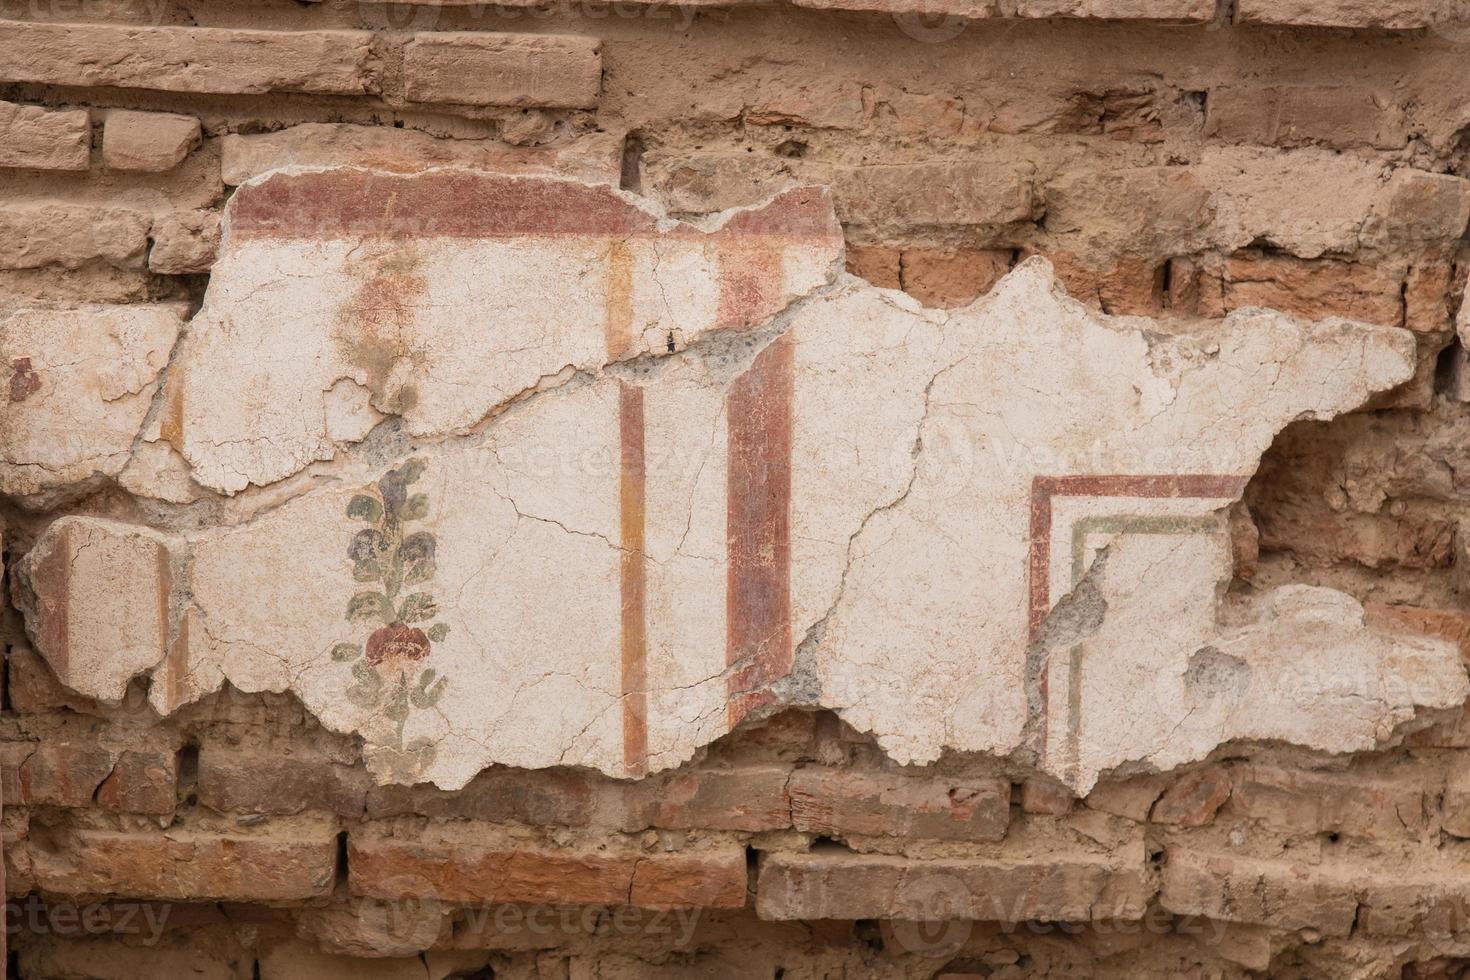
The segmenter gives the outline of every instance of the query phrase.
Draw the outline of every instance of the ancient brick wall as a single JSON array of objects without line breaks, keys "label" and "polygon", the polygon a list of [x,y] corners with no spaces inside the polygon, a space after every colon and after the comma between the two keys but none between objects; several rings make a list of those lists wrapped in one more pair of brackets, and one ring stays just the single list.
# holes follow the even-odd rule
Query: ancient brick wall
[{"label": "ancient brick wall", "polygon": [[3,547],[0,785],[10,978],[407,978],[1455,977],[1470,969],[1470,727],[1462,652],[1470,639],[1466,538],[1470,374],[1460,338],[1470,204],[1470,9],[1458,0],[918,0],[401,6],[343,0],[0,0],[0,525]]}]

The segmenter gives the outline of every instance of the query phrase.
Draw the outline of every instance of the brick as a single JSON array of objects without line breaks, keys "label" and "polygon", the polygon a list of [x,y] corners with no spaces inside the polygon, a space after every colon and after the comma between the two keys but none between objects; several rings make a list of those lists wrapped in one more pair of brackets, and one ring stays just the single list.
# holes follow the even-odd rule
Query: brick
[{"label": "brick", "polygon": [[1203,316],[1222,317],[1233,310],[1249,306],[1265,307],[1314,320],[1330,314],[1386,326],[1400,326],[1403,316],[1401,301],[1402,278],[1393,271],[1366,264],[1328,259],[1303,259],[1292,256],[1243,251],[1220,260],[1212,258],[1199,266],[1198,313]]},{"label": "brick", "polygon": [[801,854],[771,853],[761,859],[756,895],[756,910],[761,919],[967,919],[1006,922],[1037,920],[1060,922],[1139,918],[1151,893],[1140,870],[1120,869],[1097,857],[1005,859],[957,858],[918,860],[886,855],[869,855],[834,849]]},{"label": "brick", "polygon": [[76,86],[134,88],[193,93],[256,94],[279,92],[355,95],[373,91],[376,83],[370,31],[299,32],[183,27],[118,26],[95,24],[3,21],[0,30],[7,42],[0,50],[0,81]]},{"label": "brick", "polygon": [[1032,168],[1028,165],[1005,167],[971,161],[944,161],[928,163],[884,164],[841,170],[832,176],[838,212],[843,221],[862,225],[903,227],[922,226],[994,226],[1033,221],[1042,214],[1034,189]]},{"label": "brick", "polygon": [[362,817],[372,780],[364,769],[336,764],[327,758],[312,754],[286,754],[276,750],[262,749],[254,751],[236,750],[206,744],[201,748],[198,759],[197,796],[200,803],[219,812],[283,815],[312,811],[324,811],[352,817]]},{"label": "brick", "polygon": [[382,899],[401,899],[405,887],[426,888],[441,901],[466,903],[501,902],[560,905],[643,905],[647,907],[743,907],[746,895],[746,865],[743,847],[720,847],[698,851],[646,854],[634,851],[562,849],[529,845],[495,845],[476,842],[470,833],[456,829],[452,836],[404,838],[389,837],[367,830],[348,835],[349,888],[353,894]]},{"label": "brick", "polygon": [[786,788],[794,770],[789,766],[774,765],[748,766],[726,769],[701,768],[679,773],[666,781],[644,780],[626,787],[634,810],[623,829],[632,830],[648,826],[676,829],[705,829],[759,832],[789,828],[792,823],[792,807]]},{"label": "brick", "polygon": [[227,134],[220,139],[222,180],[233,187],[268,171],[289,166],[319,167],[356,166],[399,172],[411,172],[438,166],[467,167],[509,173],[561,173],[594,181],[616,183],[620,172],[621,141],[610,134],[592,134],[558,141],[554,146],[515,147],[496,140],[441,139],[410,129],[340,124],[306,123],[275,132],[249,135]]},{"label": "brick", "polygon": [[584,826],[590,823],[599,803],[594,778],[574,771],[534,771],[494,767],[480,771],[465,787],[451,793],[429,786],[372,786],[367,794],[366,815],[372,819],[414,813],[438,819],[464,819],[499,822],[513,822],[541,826]]},{"label": "brick", "polygon": [[113,110],[108,112],[104,123],[102,153],[103,166],[111,170],[157,172],[171,170],[182,162],[198,141],[201,134],[201,124],[196,117],[175,114]]},{"label": "brick", "polygon": [[1391,838],[1420,834],[1428,829],[1426,786],[1421,778],[1411,772],[1403,775],[1347,772],[1317,772],[1287,769],[1266,764],[1254,763],[1236,767],[1233,794],[1227,809],[1231,817],[1257,820],[1276,829],[1317,833],[1338,833],[1361,838]]},{"label": "brick", "polygon": [[9,652],[7,673],[8,691],[12,707],[18,712],[29,714],[65,709],[80,714],[96,714],[102,710],[96,701],[67,690],[58,680],[47,662],[28,646],[14,646]]},{"label": "brick", "polygon": [[[428,976],[445,976],[449,974],[437,972],[430,974],[423,959],[418,956],[376,956],[370,959],[325,953],[306,942],[288,942],[275,945],[262,955],[258,964],[258,980],[421,980]],[[456,970],[455,976],[464,976]]]},{"label": "brick", "polygon": [[822,129],[859,129],[863,124],[867,114],[865,109],[863,87],[855,81],[819,76],[763,87],[744,108],[742,119],[746,124],[756,126],[801,126]]},{"label": "brick", "polygon": [[1116,20],[1153,20],[1189,23],[1209,22],[1215,17],[1217,0],[1018,0],[1017,16],[1032,18],[1068,17]]},{"label": "brick", "polygon": [[1237,0],[1235,22],[1319,27],[1366,28],[1405,30],[1427,27],[1437,22],[1439,17],[1454,10],[1454,0]]},{"label": "brick", "polygon": [[1021,805],[1024,812],[1042,815],[1063,815],[1071,811],[1075,798],[1072,792],[1064,785],[1054,780],[1043,777],[1032,777],[1022,782],[1021,795]]},{"label": "brick", "polygon": [[58,850],[43,849],[33,842],[28,850],[37,887],[63,894],[114,894],[127,897],[203,901],[277,902],[306,899],[330,893],[334,883],[337,849],[335,828],[324,827],[313,832],[272,828],[271,836],[248,836],[183,830],[137,833],[82,829],[74,831]]},{"label": "brick", "polygon": [[1144,775],[1125,780],[1104,780],[1095,785],[1083,802],[1088,808],[1139,822],[1146,820],[1153,806],[1168,785],[1168,777],[1156,775]]},{"label": "brick", "polygon": [[1413,331],[1427,333],[1448,333],[1454,330],[1454,312],[1460,301],[1463,285],[1458,279],[1450,262],[1429,258],[1414,263],[1409,270],[1404,289],[1404,326]]},{"label": "brick", "polygon": [[91,139],[90,113],[85,109],[58,110],[0,102],[0,168],[76,171],[86,170],[89,166]]},{"label": "brick", "polygon": [[1391,250],[1418,243],[1454,243],[1461,238],[1470,224],[1470,181],[1450,174],[1437,174],[1414,170],[1400,170],[1393,174],[1388,183],[1377,195],[1362,231],[1362,240],[1365,245],[1384,250]]},{"label": "brick", "polygon": [[1112,264],[1098,267],[1069,253],[1054,253],[1047,256],[1053,263],[1059,278],[1073,297],[1114,315],[1157,315],[1164,307],[1164,285],[1166,278],[1166,265],[1163,261],[1134,256],[1124,256]]},{"label": "brick", "polygon": [[901,289],[901,253],[899,249],[883,246],[850,246],[846,250],[845,263],[847,272],[864,279],[873,285],[883,288]]},{"label": "brick", "polygon": [[53,265],[76,268],[93,261],[101,261],[125,269],[143,269],[151,220],[148,215],[124,208],[46,202],[40,203],[0,205],[0,269],[30,269]]},{"label": "brick", "polygon": [[967,305],[988,292],[1010,270],[1012,254],[1009,250],[975,249],[942,250],[936,249],[904,249],[901,255],[902,288],[927,306],[953,308]]},{"label": "brick", "polygon": [[1002,840],[1010,818],[1010,783],[996,778],[941,779],[909,776],[895,773],[873,773],[805,766],[794,773],[790,785],[792,819],[796,830],[827,836],[890,836],[947,840]]},{"label": "brick", "polygon": [[166,275],[199,274],[208,272],[216,259],[220,240],[220,216],[218,212],[205,210],[171,212],[161,216],[153,223],[152,244],[148,254],[148,264],[151,272]]},{"label": "brick", "polygon": [[404,73],[407,98],[414,102],[579,109],[596,108],[601,86],[600,42],[588,37],[446,32],[417,34],[404,48]]},{"label": "brick", "polygon": [[111,773],[96,789],[96,802],[102,808],[119,812],[162,815],[173,813],[177,802],[177,756],[171,752],[124,750],[118,754],[116,763]]},{"label": "brick", "polygon": [[[28,944],[22,956],[22,975],[42,977],[87,977],[96,980],[131,980],[135,978],[188,978],[192,980],[236,980],[240,977],[238,957],[233,950],[202,942],[174,947],[164,943],[135,944],[122,939],[99,938],[89,935],[85,919],[78,919],[81,929],[73,927],[73,932],[55,929],[69,940]],[[144,918],[144,911],[134,907],[126,916],[138,938],[152,938],[151,926]],[[147,909],[154,917],[162,916],[165,929],[173,925],[172,910]],[[90,905],[74,913],[84,916]],[[27,914],[23,907],[19,915],[23,921]],[[42,919],[50,932],[50,920]]]},{"label": "brick", "polygon": [[92,805],[94,793],[113,770],[115,755],[95,743],[9,742],[0,746],[0,770],[3,774],[3,798],[6,804],[25,805],[48,805],[66,807],[87,807]]},{"label": "brick", "polygon": [[1310,85],[1263,87],[1252,85],[1226,85],[1210,89],[1207,105],[1206,135],[1225,140],[1286,147],[1319,144],[1336,147],[1367,146],[1383,149],[1402,147],[1409,137],[1403,113],[1394,109],[1390,97],[1359,86]]},{"label": "brick", "polygon": [[1287,860],[1244,857],[1171,848],[1165,854],[1160,901],[1167,910],[1179,915],[1201,915],[1215,920],[1264,925],[1287,930],[1311,928],[1331,937],[1349,935],[1357,908],[1353,872],[1330,871]]},{"label": "brick", "polygon": [[[819,10],[868,11],[894,15],[913,15],[918,17],[931,18],[940,15],[968,19],[979,19],[999,15],[999,6],[995,0],[945,0],[941,3],[936,0],[794,0],[795,6]],[[933,35],[921,34],[917,39],[926,40]],[[941,34],[938,39],[947,40],[947,36]],[[899,21],[901,27],[905,21]]]},{"label": "brick", "polygon": [[1470,931],[1470,868],[1437,861],[1434,871],[1427,872],[1415,869],[1394,869],[1377,873],[1367,872],[1360,875],[1361,891],[1356,934],[1372,937],[1419,938],[1430,935],[1445,935]]},{"label": "brick", "polygon": [[1213,821],[1215,814],[1231,795],[1232,785],[1228,770],[1216,767],[1196,770],[1177,779],[1162,795],[1152,809],[1150,820],[1155,823],[1191,827],[1203,826]]}]

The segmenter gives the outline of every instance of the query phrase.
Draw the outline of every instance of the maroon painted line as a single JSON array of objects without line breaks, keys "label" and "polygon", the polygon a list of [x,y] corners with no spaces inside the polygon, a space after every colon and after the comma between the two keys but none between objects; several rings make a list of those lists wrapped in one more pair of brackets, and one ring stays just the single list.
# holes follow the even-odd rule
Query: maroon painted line
[{"label": "maroon painted line", "polygon": [[794,387],[794,343],[789,334],[781,336],[758,355],[750,369],[735,382],[728,398],[729,435],[727,485],[727,664],[734,668],[728,679],[728,723],[732,728],[753,708],[770,700],[766,686],[791,672],[793,660],[790,581],[790,517]]},{"label": "maroon painted line", "polygon": [[683,224],[661,231],[653,217],[619,197],[610,187],[549,179],[485,173],[449,172],[394,174],[349,169],[275,174],[237,193],[230,210],[229,235],[232,240],[382,237],[397,240],[432,237],[469,239],[530,236],[651,237],[700,240],[735,238],[789,239],[834,244],[842,240],[826,194],[804,187],[782,193],[766,207],[734,216],[720,231],[708,232]]}]

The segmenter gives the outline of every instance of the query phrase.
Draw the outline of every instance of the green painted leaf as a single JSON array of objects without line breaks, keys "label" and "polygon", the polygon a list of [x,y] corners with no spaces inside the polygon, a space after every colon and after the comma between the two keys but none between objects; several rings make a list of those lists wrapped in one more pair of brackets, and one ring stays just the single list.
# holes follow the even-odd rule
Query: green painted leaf
[{"label": "green painted leaf", "polygon": [[356,562],[369,558],[378,558],[387,552],[389,545],[387,537],[373,527],[359,531],[355,534],[349,546],[348,557]]},{"label": "green painted leaf", "polygon": [[441,622],[432,625],[426,630],[426,634],[431,641],[435,642],[439,642],[445,639],[449,631],[449,624]]},{"label": "green painted leaf", "polygon": [[424,592],[412,594],[405,598],[399,608],[397,620],[404,623],[413,623],[431,619],[437,614],[437,607],[431,594]]},{"label": "green painted leaf", "polygon": [[394,721],[401,721],[407,718],[410,710],[410,696],[407,685],[400,681],[394,692],[392,700],[383,712],[386,717]]},{"label": "green painted leaf", "polygon": [[365,494],[358,494],[349,501],[346,512],[347,517],[375,524],[382,517],[383,509],[380,501],[373,497]]},{"label": "green painted leaf", "polygon": [[405,484],[412,483],[416,481],[421,475],[426,467],[422,460],[412,459],[407,462],[399,471]]},{"label": "green painted leaf", "polygon": [[436,563],[431,559],[426,559],[410,565],[404,578],[404,584],[413,585],[430,580],[436,572]]},{"label": "green painted leaf", "polygon": [[402,541],[397,550],[397,555],[400,560],[407,562],[418,561],[427,558],[434,558],[437,550],[437,544],[434,535],[428,532],[421,531],[411,534]]},{"label": "green painted leaf", "polygon": [[334,661],[343,662],[355,659],[361,655],[362,649],[360,645],[349,643],[338,643],[332,648],[331,656]]},{"label": "green painted leaf", "polygon": [[439,701],[447,684],[447,678],[440,678],[437,682],[430,685],[436,675],[434,670],[430,668],[425,670],[420,676],[416,687],[410,696],[414,706],[423,709],[431,707]]},{"label": "green painted leaf", "polygon": [[355,563],[353,573],[354,580],[360,582],[381,581],[383,576],[381,564],[375,559],[365,558]]},{"label": "green painted leaf", "polygon": [[373,667],[364,660],[360,660],[353,664],[352,672],[354,677],[364,686],[374,691],[381,687],[383,683],[381,676]]},{"label": "green painted leaf", "polygon": [[413,494],[407,501],[403,507],[400,514],[402,521],[423,520],[428,514],[428,497],[423,494]]},{"label": "green painted leaf", "polygon": [[347,688],[344,693],[347,698],[352,704],[365,709],[374,709],[377,705],[377,692],[362,685],[354,685]]},{"label": "green painted leaf", "polygon": [[347,608],[346,617],[349,622],[359,622],[377,619],[385,623],[391,623],[392,607],[386,596],[378,592],[360,592],[352,597]]}]

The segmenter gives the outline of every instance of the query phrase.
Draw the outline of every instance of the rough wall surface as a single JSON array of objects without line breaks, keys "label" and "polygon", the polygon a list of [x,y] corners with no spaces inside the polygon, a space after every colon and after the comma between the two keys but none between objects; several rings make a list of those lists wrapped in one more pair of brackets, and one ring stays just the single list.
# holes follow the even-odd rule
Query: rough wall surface
[{"label": "rough wall surface", "polygon": [[406,978],[1455,977],[1470,971],[1469,557],[1464,542],[1470,380],[1461,339],[1470,201],[1470,10],[1456,0],[800,0],[778,3],[484,5],[111,0],[100,4],[0,4],[0,514],[4,561],[0,792],[11,978]]}]

